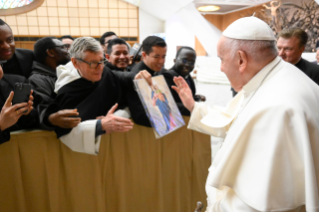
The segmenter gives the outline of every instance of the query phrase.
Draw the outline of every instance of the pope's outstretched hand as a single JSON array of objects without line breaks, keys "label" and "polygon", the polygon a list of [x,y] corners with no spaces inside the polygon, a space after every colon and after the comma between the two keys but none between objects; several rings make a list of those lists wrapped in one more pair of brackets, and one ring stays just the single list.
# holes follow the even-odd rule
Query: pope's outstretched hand
[{"label": "pope's outstretched hand", "polygon": [[181,76],[177,77],[174,77],[174,81],[176,86],[172,86],[172,87],[178,94],[184,106],[185,106],[191,113],[194,107],[195,102],[193,98],[192,92],[187,83]]}]

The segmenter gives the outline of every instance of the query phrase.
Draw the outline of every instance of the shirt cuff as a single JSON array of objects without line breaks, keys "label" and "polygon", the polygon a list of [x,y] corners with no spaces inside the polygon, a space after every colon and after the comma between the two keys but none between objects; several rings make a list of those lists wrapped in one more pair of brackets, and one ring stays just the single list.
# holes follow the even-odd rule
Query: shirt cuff
[{"label": "shirt cuff", "polygon": [[101,119],[99,119],[96,124],[95,135],[96,138],[98,136],[106,133],[107,132],[103,130],[102,127]]}]

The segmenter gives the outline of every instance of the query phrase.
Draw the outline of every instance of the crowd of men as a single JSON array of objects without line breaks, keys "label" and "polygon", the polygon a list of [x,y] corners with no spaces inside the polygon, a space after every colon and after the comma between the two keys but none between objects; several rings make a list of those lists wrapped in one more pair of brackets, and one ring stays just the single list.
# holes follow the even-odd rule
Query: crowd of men
[{"label": "crowd of men", "polygon": [[[39,128],[47,130],[55,130],[58,137],[62,140],[72,136],[78,130],[82,130],[86,124],[91,127],[85,127],[92,135],[90,141],[84,141],[96,146],[96,139],[102,134],[117,131],[124,132],[132,129],[132,122],[128,119],[112,114],[119,109],[126,109],[135,123],[150,127],[151,125],[133,84],[133,79],[144,78],[151,84],[151,76],[165,73],[165,77],[169,83],[174,84],[172,77],[181,75],[186,78],[192,87],[195,99],[204,101],[204,97],[195,96],[195,84],[189,74],[193,70],[196,58],[196,52],[191,48],[181,48],[176,55],[176,64],[169,72],[163,68],[167,49],[165,41],[158,37],[152,35],[143,41],[142,62],[132,64],[132,55],[129,54],[130,48],[129,44],[112,32],[107,32],[102,35],[99,42],[95,39],[88,37],[74,38],[70,36],[63,36],[58,39],[54,37],[45,37],[38,40],[34,46],[34,51],[23,49],[15,49],[14,38],[10,26],[1,20],[0,25],[1,42],[2,42],[0,58],[2,62],[3,76],[1,82],[6,89],[3,98],[3,105],[10,100],[15,83],[20,82],[31,84],[33,91],[28,106],[30,110],[13,105],[9,115],[2,113],[5,118],[14,115],[18,116],[10,127],[1,127],[2,143],[10,139],[10,131],[20,129]],[[181,103],[181,99],[175,94],[182,114],[189,115]]]},{"label": "crowd of men", "polygon": [[[206,97],[196,94],[195,83],[190,75],[196,61],[196,52],[191,47],[182,47],[177,51],[174,66],[169,70],[164,69],[167,46],[163,39],[155,36],[149,36],[142,43],[141,62],[131,64],[130,46],[113,32],[104,33],[99,41],[90,37],[82,37],[75,39],[67,35],[58,39],[51,37],[42,38],[35,43],[33,51],[15,48],[13,35],[9,25],[0,20],[0,77],[2,111],[0,115],[0,143],[10,140],[10,131],[21,129],[38,128],[55,131],[58,138],[75,151],[98,154],[101,134],[116,132],[127,132],[133,128],[133,123],[128,116],[119,115],[118,110],[130,111],[130,116],[136,124],[151,127],[150,122],[133,84],[133,79],[145,79],[151,85],[151,76],[163,75],[182,114],[190,117],[189,128],[212,135],[225,138],[224,143],[213,162],[207,181],[208,206],[206,211],[243,211],[247,212],[266,211],[319,211],[318,187],[319,183],[319,94],[319,65],[304,60],[301,56],[307,42],[307,33],[297,28],[283,30],[276,39],[268,25],[255,17],[238,19],[224,31],[217,48],[218,55],[221,59],[221,71],[227,75],[232,87],[237,94],[224,110],[209,107],[203,103]],[[14,85],[18,82],[30,83],[33,89],[28,102],[12,105]]]}]

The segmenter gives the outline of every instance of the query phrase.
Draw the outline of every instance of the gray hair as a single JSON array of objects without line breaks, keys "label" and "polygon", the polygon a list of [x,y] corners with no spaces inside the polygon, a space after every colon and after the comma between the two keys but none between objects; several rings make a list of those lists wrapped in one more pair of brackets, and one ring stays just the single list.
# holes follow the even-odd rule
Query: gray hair
[{"label": "gray hair", "polygon": [[71,45],[69,52],[71,57],[83,59],[82,57],[84,52],[88,51],[96,53],[102,51],[102,48],[99,42],[93,38],[91,37],[82,37],[75,39],[73,43]]},{"label": "gray hair", "polygon": [[258,61],[262,60],[271,56],[276,56],[278,55],[278,51],[276,43],[276,41],[260,40],[240,40],[228,38],[226,37],[224,44],[224,48],[228,50],[230,53],[231,57],[234,57],[237,51],[241,50],[250,55],[254,60]]}]

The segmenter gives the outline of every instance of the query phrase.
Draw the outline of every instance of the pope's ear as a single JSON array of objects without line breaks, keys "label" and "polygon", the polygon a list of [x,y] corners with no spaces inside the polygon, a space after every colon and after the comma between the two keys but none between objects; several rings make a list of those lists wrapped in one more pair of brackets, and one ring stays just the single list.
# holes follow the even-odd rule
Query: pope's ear
[{"label": "pope's ear", "polygon": [[247,55],[244,53],[246,52],[240,51],[237,52],[238,56],[238,63],[239,71],[242,73],[246,70],[248,61],[247,59]]}]

